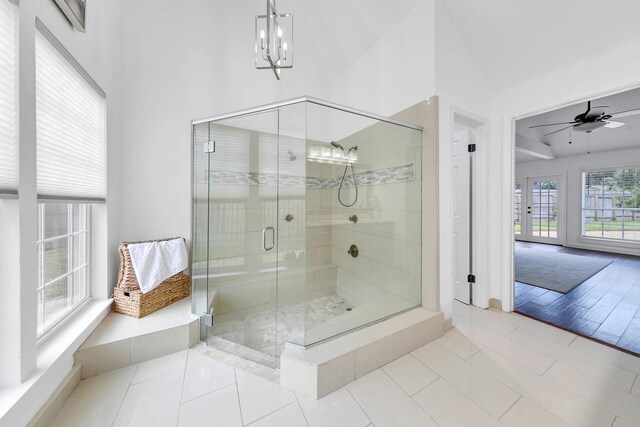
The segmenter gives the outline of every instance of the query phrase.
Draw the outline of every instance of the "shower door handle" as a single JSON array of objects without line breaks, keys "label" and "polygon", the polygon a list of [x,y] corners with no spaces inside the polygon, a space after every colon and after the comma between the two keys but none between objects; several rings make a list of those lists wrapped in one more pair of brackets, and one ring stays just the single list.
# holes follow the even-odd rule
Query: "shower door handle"
[{"label": "shower door handle", "polygon": [[[268,251],[272,250],[275,246],[275,231],[274,227],[270,226],[263,228],[262,235],[263,247],[264,251]],[[267,246],[267,232],[271,230],[271,239],[270,246]]]}]

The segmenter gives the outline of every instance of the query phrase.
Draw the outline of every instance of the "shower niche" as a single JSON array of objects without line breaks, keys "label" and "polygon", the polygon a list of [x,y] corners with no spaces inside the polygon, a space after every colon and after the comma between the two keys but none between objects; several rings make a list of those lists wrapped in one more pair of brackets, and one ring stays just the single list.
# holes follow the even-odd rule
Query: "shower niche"
[{"label": "shower niche", "polygon": [[[369,329],[396,322],[399,334],[403,328],[396,317],[410,313],[407,327],[419,335],[418,325],[432,314],[425,309],[420,317],[415,309],[421,306],[422,286],[422,129],[416,126],[357,111],[307,97],[193,122],[192,209],[192,306],[194,314],[201,316],[201,342],[280,371],[281,384],[317,398],[344,380],[325,385],[318,371],[350,353],[341,342],[369,342],[366,336],[381,338],[384,334]],[[413,349],[420,340],[412,335]]]}]

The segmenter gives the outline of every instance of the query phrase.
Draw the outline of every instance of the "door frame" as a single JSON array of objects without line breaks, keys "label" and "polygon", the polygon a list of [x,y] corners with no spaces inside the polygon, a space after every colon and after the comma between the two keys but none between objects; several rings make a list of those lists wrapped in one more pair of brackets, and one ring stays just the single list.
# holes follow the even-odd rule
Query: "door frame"
[{"label": "door frame", "polygon": [[513,108],[501,115],[502,123],[498,125],[505,141],[503,158],[501,163],[502,167],[503,195],[500,210],[504,218],[511,218],[510,224],[503,221],[500,240],[500,254],[501,264],[500,275],[503,279],[501,285],[501,309],[506,312],[514,311],[515,304],[515,269],[514,265],[515,257],[514,210],[514,191],[516,179],[515,169],[516,121],[562,108],[586,102],[593,99],[605,97],[640,88],[640,80],[633,83],[603,90],[598,92],[581,91],[576,97],[565,98],[554,105],[548,104],[544,107],[523,112]]},{"label": "door frame", "polygon": [[[448,156],[449,168],[449,194],[453,194],[456,190],[453,178],[453,165],[452,158],[453,154],[454,132],[456,122],[463,124],[474,131],[474,142],[478,147],[474,153],[473,170],[471,174],[473,184],[471,190],[471,213],[470,218],[472,229],[470,234],[471,246],[471,257],[473,261],[472,272],[475,276],[475,282],[472,286],[472,305],[484,308],[489,307],[486,276],[487,253],[483,250],[478,250],[478,243],[486,240],[486,187],[487,183],[486,174],[480,171],[486,172],[488,131],[487,120],[467,111],[451,106],[449,126],[450,132],[448,140],[449,148]],[[455,264],[454,260],[457,255],[451,244],[449,262],[447,267],[451,279],[453,279]],[[446,218],[450,222],[448,234],[453,240],[454,226],[452,218]],[[453,200],[450,196],[447,215],[453,215]],[[455,301],[453,285],[453,280],[451,280],[451,302]]]}]

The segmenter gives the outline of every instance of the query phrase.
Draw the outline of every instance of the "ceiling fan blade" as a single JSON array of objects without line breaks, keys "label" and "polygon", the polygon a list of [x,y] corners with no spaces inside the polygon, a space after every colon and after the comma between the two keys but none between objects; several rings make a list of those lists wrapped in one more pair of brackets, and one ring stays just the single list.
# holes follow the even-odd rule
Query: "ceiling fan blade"
[{"label": "ceiling fan blade", "polygon": [[606,121],[607,124],[604,126],[607,128],[617,128],[625,125],[627,123],[615,121]]},{"label": "ceiling fan blade", "polygon": [[545,137],[562,131],[573,127],[575,125],[571,125],[569,126],[568,126],[558,130],[552,132],[544,135]]},{"label": "ceiling fan blade", "polygon": [[554,123],[546,124],[531,126],[528,128],[535,128],[548,126],[563,125],[570,124],[574,124],[577,122],[573,122],[573,121],[571,122],[566,122]]},{"label": "ceiling fan blade", "polygon": [[619,118],[640,114],[640,108],[635,108],[637,109],[628,110],[615,113],[611,114],[611,117]]}]

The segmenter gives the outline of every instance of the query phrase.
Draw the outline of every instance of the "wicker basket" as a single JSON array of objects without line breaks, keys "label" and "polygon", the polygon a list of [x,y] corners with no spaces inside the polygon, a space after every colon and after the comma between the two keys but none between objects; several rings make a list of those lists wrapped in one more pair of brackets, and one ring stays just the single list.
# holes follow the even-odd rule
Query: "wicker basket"
[{"label": "wicker basket", "polygon": [[[143,317],[182,299],[190,295],[190,277],[181,272],[165,280],[155,288],[146,294],[141,292],[131,261],[128,245],[136,243],[148,243],[153,241],[144,242],[122,242],[119,249],[120,255],[120,265],[118,277],[118,283],[114,291],[113,311],[137,318]],[[173,239],[163,239],[158,241],[165,241]]]}]

